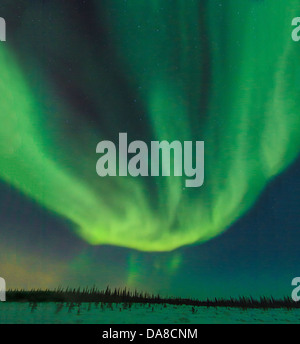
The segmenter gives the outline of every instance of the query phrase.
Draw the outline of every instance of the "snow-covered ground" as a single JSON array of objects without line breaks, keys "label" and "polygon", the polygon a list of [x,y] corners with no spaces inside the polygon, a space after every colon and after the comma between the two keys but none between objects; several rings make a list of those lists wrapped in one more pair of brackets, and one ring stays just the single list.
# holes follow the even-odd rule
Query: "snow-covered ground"
[{"label": "snow-covered ground", "polygon": [[48,324],[52,323],[96,324],[186,324],[253,323],[300,323],[300,309],[288,310],[281,309],[265,310],[258,310],[254,309],[244,310],[233,308],[210,308],[185,306],[161,305],[146,305],[134,304],[130,306],[122,304],[115,304],[109,305],[84,303],[79,305],[75,304],[43,303],[37,304],[0,302],[0,323],[26,323],[24,324],[35,323]]}]

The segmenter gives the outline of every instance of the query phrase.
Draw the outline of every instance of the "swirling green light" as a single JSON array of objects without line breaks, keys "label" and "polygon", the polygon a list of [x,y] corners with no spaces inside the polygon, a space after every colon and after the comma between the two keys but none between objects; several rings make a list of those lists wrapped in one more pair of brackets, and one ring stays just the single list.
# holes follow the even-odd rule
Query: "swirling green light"
[{"label": "swirling green light", "polygon": [[[210,1],[156,0],[144,2],[115,0],[98,2],[100,18],[104,18],[118,61],[128,77],[128,85],[136,85],[139,98],[146,112],[152,140],[205,140],[205,184],[199,189],[184,189],[185,177],[153,178],[149,179],[124,177],[97,179],[95,168],[97,157],[94,153],[97,144],[106,134],[104,129],[87,126],[82,130],[87,138],[80,151],[70,150],[72,143],[63,140],[63,130],[49,131],[49,118],[45,119],[45,105],[30,84],[30,77],[25,75],[6,45],[0,46],[0,108],[1,112],[0,141],[0,175],[2,179],[50,210],[73,222],[77,233],[91,244],[111,244],[147,251],[165,251],[211,239],[221,233],[253,204],[268,181],[291,163],[299,153],[300,143],[299,88],[296,84],[295,77],[300,48],[291,40],[291,19],[296,16],[298,0],[280,1],[250,1],[242,0]],[[53,105],[58,116],[72,120],[71,111],[62,99],[62,104]],[[101,88],[91,92],[100,111],[102,95]],[[61,161],[69,159],[70,154],[76,155],[77,163],[71,168]],[[127,112],[118,105],[117,119],[125,121]],[[119,97],[116,84],[115,98]]]}]

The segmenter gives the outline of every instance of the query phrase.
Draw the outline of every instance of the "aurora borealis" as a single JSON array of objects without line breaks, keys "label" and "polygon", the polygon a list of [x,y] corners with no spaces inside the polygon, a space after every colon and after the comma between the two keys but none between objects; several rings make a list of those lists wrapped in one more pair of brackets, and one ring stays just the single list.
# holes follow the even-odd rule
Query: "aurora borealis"
[{"label": "aurora borealis", "polygon": [[[299,0],[278,1],[228,0],[159,0],[139,1],[103,0],[86,2],[48,1],[28,4],[24,1],[3,1],[0,7],[8,21],[7,42],[0,45],[0,178],[2,183],[49,216],[62,221],[75,238],[89,247],[107,245],[130,249],[128,284],[134,285],[142,275],[144,255],[158,253],[159,259],[151,258],[152,263],[166,275],[174,275],[185,259],[179,252],[165,253],[186,246],[205,243],[225,232],[253,206],[269,183],[298,157],[300,148],[299,83],[299,47],[291,38],[291,20],[298,15]],[[131,177],[99,178],[96,173],[96,144],[102,140],[117,141],[120,132],[128,133],[129,140],[205,141],[205,182],[201,188],[185,188],[185,177]],[[75,258],[71,266],[85,266],[92,264],[86,256]],[[13,9],[12,2],[19,4]]]}]

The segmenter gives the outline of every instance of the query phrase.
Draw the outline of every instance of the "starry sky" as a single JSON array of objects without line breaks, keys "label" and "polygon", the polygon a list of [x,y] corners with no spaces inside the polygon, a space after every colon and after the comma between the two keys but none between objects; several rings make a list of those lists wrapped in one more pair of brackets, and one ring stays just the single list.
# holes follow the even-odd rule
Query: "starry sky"
[{"label": "starry sky", "polygon": [[[300,70],[298,66],[299,48],[291,39],[291,21],[297,14],[298,0],[280,1],[205,0],[147,1],[37,1],[2,1],[0,7],[0,15],[7,20],[7,42],[0,45],[0,203],[0,274],[11,288],[50,288],[61,286],[127,287],[170,295],[195,297],[282,296],[291,293],[291,280],[298,275],[298,229],[300,150],[300,122],[299,109]],[[157,177],[139,178],[127,177],[99,178],[96,173],[96,145],[101,139],[116,141],[120,132],[127,132],[130,140],[205,141],[205,182],[201,188],[184,188],[185,177]]]}]

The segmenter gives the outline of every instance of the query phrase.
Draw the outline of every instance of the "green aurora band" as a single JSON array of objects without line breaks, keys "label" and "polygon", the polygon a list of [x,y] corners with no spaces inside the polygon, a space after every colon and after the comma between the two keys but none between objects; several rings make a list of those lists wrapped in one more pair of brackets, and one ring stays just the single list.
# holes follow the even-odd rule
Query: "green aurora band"
[{"label": "green aurora band", "polygon": [[[73,74],[74,82],[82,83],[82,92],[88,95],[103,118],[103,126],[94,125],[76,115],[79,111],[57,94],[49,75],[38,65],[30,71],[20,64],[17,51],[8,44],[0,44],[0,175],[1,179],[49,210],[70,221],[77,234],[92,245],[109,244],[145,251],[169,251],[182,246],[204,242],[220,234],[251,207],[269,180],[283,170],[297,157],[300,147],[300,101],[297,80],[300,46],[291,39],[291,19],[299,15],[299,0],[274,1],[227,0],[223,1],[150,0],[112,1],[94,1],[100,20],[106,25],[109,39],[114,47],[115,59],[127,76],[128,88],[136,89],[136,100],[142,107],[146,117],[140,125],[132,122],[122,127],[121,121],[126,122],[128,111],[119,100],[122,90],[113,76],[113,67],[105,68],[93,53],[92,42],[82,42],[79,32],[73,31],[74,40],[70,44],[81,44],[82,52]],[[103,139],[117,139],[119,133],[130,126],[132,139],[157,140],[205,140],[205,182],[201,188],[184,188],[185,177],[134,178],[130,177],[99,178],[96,174],[96,144]],[[64,123],[73,121],[78,131],[74,134],[66,131]],[[73,57],[62,48],[61,54],[67,59]],[[31,81],[35,78],[36,84],[43,85],[39,90]],[[111,90],[110,97],[105,97],[107,89]]]}]

